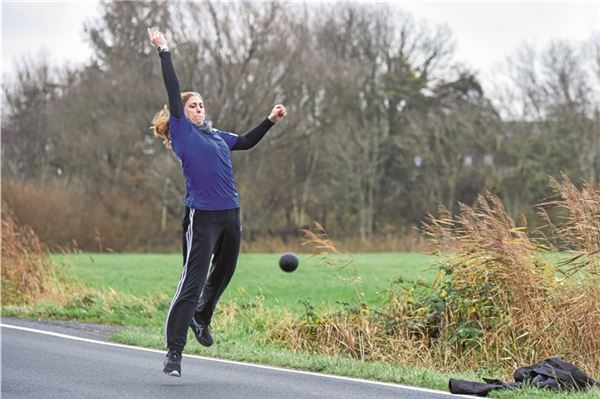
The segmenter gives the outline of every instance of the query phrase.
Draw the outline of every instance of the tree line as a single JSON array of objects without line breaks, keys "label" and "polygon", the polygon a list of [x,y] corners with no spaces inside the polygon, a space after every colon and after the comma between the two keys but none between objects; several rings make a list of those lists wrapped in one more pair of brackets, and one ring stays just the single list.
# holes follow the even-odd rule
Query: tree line
[{"label": "tree line", "polygon": [[166,101],[158,57],[146,38],[146,27],[156,26],[168,37],[181,88],[202,93],[213,126],[242,134],[264,119],[274,103],[285,103],[290,115],[253,150],[232,156],[241,200],[245,239],[248,243],[265,236],[292,237],[315,219],[335,236],[374,240],[386,235],[403,235],[441,205],[456,210],[460,202],[473,206],[479,193],[491,191],[500,196],[513,216],[534,214],[530,206],[551,194],[547,178],[565,172],[575,181],[600,182],[600,35],[594,35],[584,43],[553,42],[540,52],[526,45],[517,48],[505,66],[504,82],[498,77],[493,97],[484,91],[480,76],[455,59],[453,36],[447,28],[424,24],[388,5],[292,5],[280,3],[172,3],[160,2],[104,2],[101,17],[83,26],[94,55],[88,63],[75,67],[52,67],[48,59],[38,58],[21,63],[12,82],[4,84],[2,131],[2,197],[21,222],[32,226],[45,241],[62,246],[73,244],[83,249],[154,250],[173,248],[179,229],[185,187],[175,156],[150,134],[150,120]]}]

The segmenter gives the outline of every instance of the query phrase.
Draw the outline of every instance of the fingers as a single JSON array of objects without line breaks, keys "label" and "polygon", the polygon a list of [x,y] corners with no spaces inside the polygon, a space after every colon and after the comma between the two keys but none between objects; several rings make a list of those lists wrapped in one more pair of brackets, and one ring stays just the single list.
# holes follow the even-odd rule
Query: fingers
[{"label": "fingers", "polygon": [[152,28],[147,28],[147,30],[149,38],[153,45],[157,45],[156,41],[158,37],[159,33],[154,30],[150,29]]},{"label": "fingers", "polygon": [[151,28],[147,28],[147,30],[149,38],[153,45],[157,46],[166,42],[166,40],[161,32],[155,29]]},{"label": "fingers", "polygon": [[270,114],[268,118],[272,122],[274,123],[280,120],[286,116],[287,116],[287,109],[282,104],[278,104],[276,105],[275,105]]},{"label": "fingers", "polygon": [[287,110],[285,106],[281,104],[276,104],[273,110],[277,115],[281,117],[285,117],[287,114]]},{"label": "fingers", "polygon": [[276,122],[282,119],[287,116],[287,109],[281,104],[276,104],[270,114],[269,118],[272,122]]},{"label": "fingers", "polygon": [[154,40],[156,37],[156,32],[149,28],[148,29],[148,37],[152,43],[153,44],[154,44]]},{"label": "fingers", "polygon": [[285,106],[281,105],[279,105],[279,107],[278,112],[279,116],[283,118],[283,117],[287,116],[287,110]]}]

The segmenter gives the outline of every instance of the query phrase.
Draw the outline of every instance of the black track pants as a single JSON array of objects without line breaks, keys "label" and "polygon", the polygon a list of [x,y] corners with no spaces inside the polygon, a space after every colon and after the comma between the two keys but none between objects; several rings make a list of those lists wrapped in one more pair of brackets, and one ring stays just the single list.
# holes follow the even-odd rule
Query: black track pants
[{"label": "black track pants", "polygon": [[[187,331],[195,314],[198,320],[206,323],[210,322],[218,300],[229,283],[234,273],[239,253],[241,236],[241,227],[239,217],[239,209],[216,211],[203,211],[187,208],[183,222],[183,253],[184,263],[181,278],[167,315],[165,323],[165,336],[166,346],[172,350],[182,351],[186,343]],[[209,274],[211,259],[213,259]]]}]

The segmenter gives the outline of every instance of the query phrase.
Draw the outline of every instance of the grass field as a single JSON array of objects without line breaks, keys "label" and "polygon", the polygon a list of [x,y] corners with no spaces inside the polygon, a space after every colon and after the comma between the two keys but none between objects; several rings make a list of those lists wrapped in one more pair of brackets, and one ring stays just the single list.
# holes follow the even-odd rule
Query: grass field
[{"label": "grass field", "polygon": [[[339,302],[357,303],[364,302],[376,306],[385,300],[387,290],[394,280],[431,282],[436,274],[435,257],[412,253],[370,253],[351,255],[352,263],[346,267],[324,265],[321,258],[299,255],[301,266],[293,273],[283,273],[277,265],[278,254],[242,254],[238,263],[238,269],[217,310],[213,332],[216,344],[210,348],[201,347],[189,333],[186,352],[221,358],[261,363],[349,376],[393,382],[442,390],[447,390],[448,377],[479,381],[484,377],[499,377],[497,370],[476,370],[460,373],[443,373],[434,369],[417,368],[396,363],[362,361],[344,356],[329,356],[292,351],[264,340],[270,322],[276,321],[280,314],[303,317],[306,308],[300,301],[309,301],[317,311],[326,311],[340,306]],[[182,260],[180,254],[128,254],[81,253],[77,254],[54,254],[53,259],[64,267],[68,274],[81,281],[85,286],[106,293],[106,295],[87,294],[64,306],[45,302],[32,308],[3,308],[3,315],[19,317],[72,319],[90,322],[120,324],[126,326],[111,338],[115,342],[155,348],[163,348],[162,327],[168,306],[180,278]],[[504,399],[530,398],[534,399],[587,399],[600,398],[600,388],[588,392],[564,394],[529,388],[512,392],[506,391],[491,392],[489,396]]]},{"label": "grass field", "polygon": [[[352,302],[362,301],[374,305],[385,299],[385,291],[395,279],[432,281],[436,273],[434,266],[435,257],[413,253],[381,253],[377,254],[357,254],[351,256],[352,263],[344,268],[327,266],[320,263],[320,258],[299,254],[300,266],[294,273],[285,273],[277,266],[278,254],[241,254],[236,272],[221,301],[228,302],[260,295],[264,297],[264,304],[270,308],[281,307],[295,313],[304,309],[300,301],[307,300],[319,310],[335,306],[337,301]],[[72,269],[73,273],[89,287],[103,289],[111,288],[120,293],[141,296],[164,294],[172,297],[181,276],[182,256],[177,254],[108,254],[83,253],[64,255],[54,255],[54,259]]]}]

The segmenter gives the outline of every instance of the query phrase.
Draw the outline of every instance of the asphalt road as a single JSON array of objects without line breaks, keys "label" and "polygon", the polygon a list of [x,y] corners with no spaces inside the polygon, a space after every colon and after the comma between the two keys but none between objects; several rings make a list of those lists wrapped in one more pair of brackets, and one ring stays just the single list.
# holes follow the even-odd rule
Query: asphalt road
[{"label": "asphalt road", "polygon": [[461,397],[446,393],[423,389],[279,368],[184,355],[181,378],[171,377],[161,374],[164,352],[121,345],[18,326],[9,326],[4,319],[1,325],[1,364],[2,368],[1,391],[3,398],[45,398],[187,398],[284,398],[288,399],[305,398],[351,399],[356,398],[393,398],[444,399]]}]

